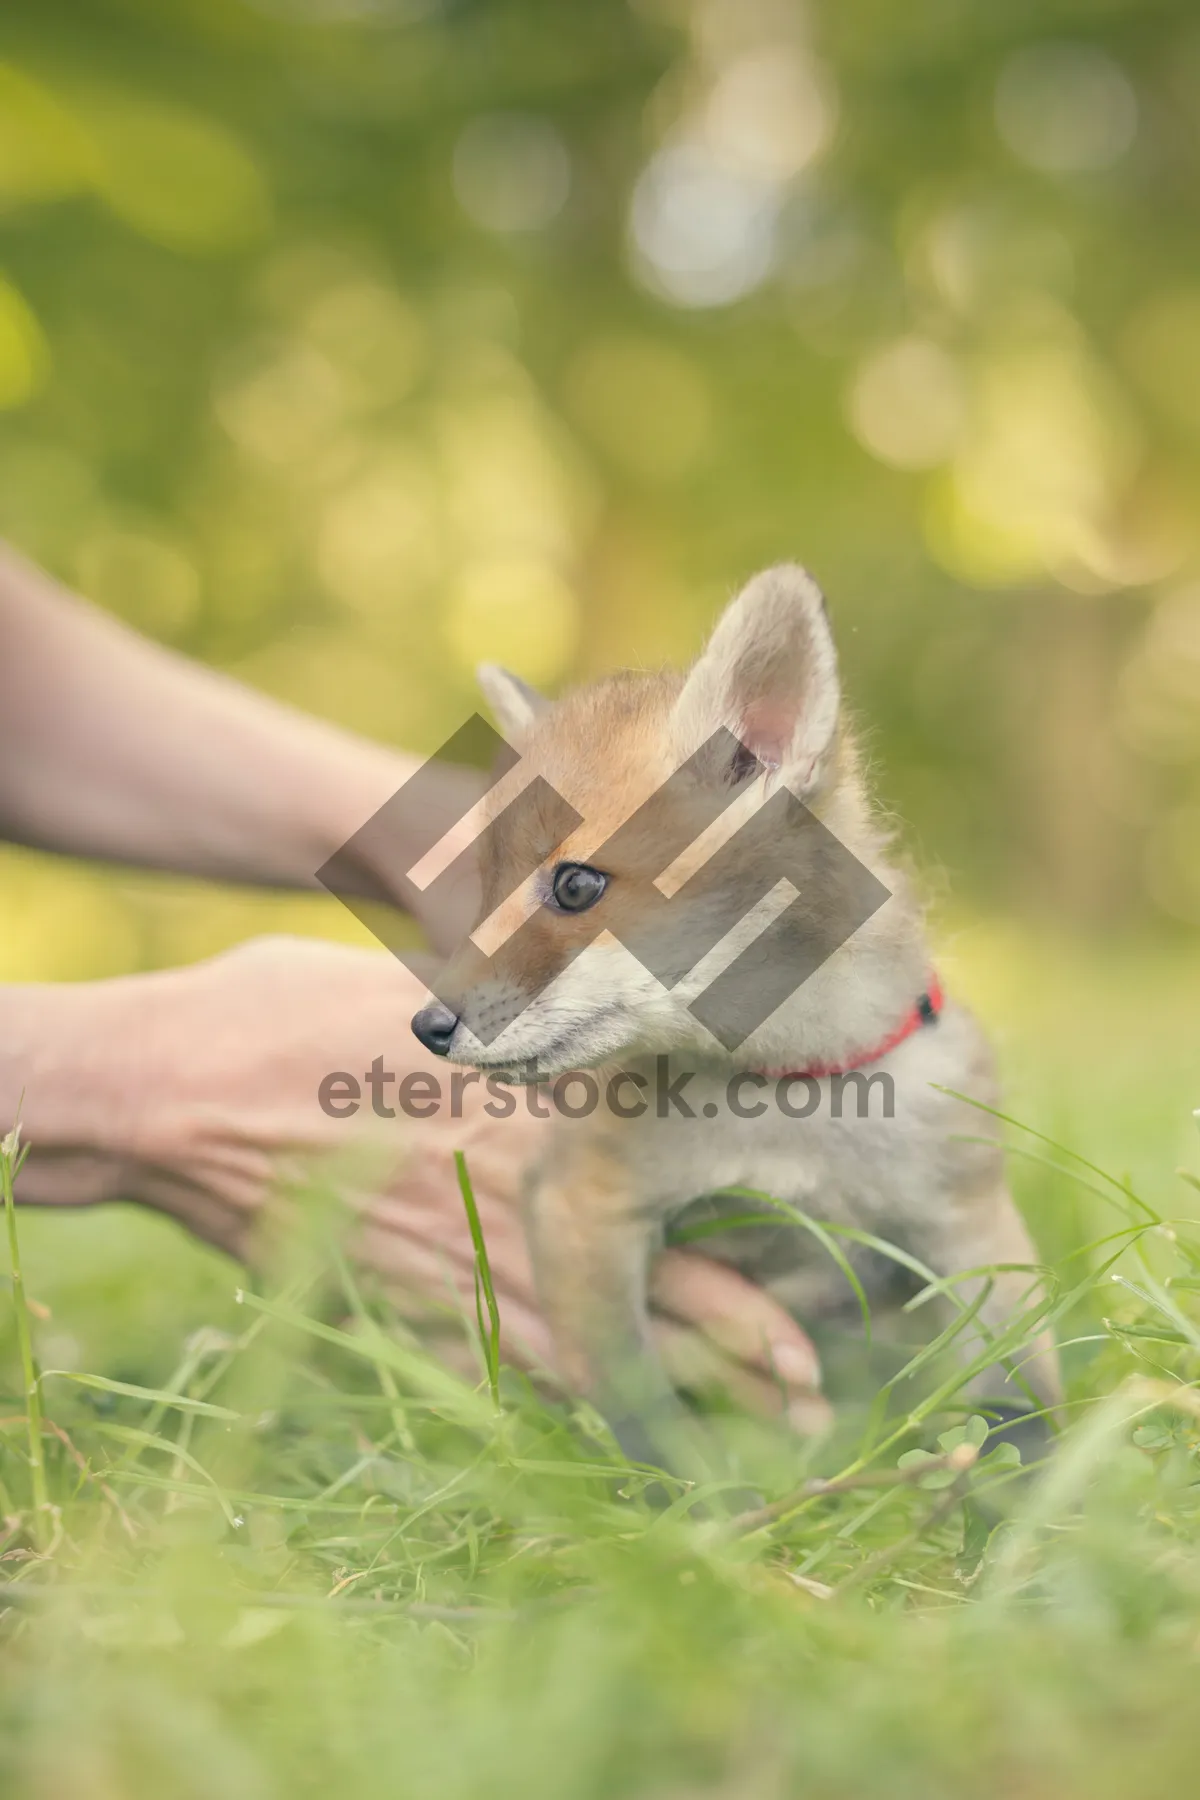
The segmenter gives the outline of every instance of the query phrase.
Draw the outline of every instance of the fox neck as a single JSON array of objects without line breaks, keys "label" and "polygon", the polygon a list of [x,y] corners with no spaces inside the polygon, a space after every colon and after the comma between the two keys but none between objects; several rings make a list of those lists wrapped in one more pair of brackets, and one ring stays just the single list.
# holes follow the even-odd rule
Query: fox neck
[{"label": "fox neck", "polygon": [[729,1058],[736,1067],[750,1069],[849,1065],[886,1040],[913,1007],[931,979],[931,956],[919,911],[904,891],[893,888],[893,898],[800,986]]},{"label": "fox neck", "polygon": [[830,831],[880,881],[890,897],[738,1047],[731,1060],[740,1068],[835,1066],[869,1054],[873,1046],[883,1043],[910,1011],[932,977],[931,958],[923,915],[906,872],[897,861],[889,832],[875,808],[852,739],[844,741],[838,784],[818,813]]}]

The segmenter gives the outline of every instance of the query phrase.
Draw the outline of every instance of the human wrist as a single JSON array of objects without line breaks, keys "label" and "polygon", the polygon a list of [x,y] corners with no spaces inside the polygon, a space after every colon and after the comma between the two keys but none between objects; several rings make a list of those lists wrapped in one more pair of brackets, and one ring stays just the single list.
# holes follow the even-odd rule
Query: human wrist
[{"label": "human wrist", "polygon": [[[475,829],[469,817],[484,788],[478,770],[451,764],[424,764],[395,752],[379,752],[379,758],[346,759],[339,779],[336,764],[329,771],[337,780],[335,804],[329,809],[337,828],[327,834],[328,854],[319,864],[322,883],[359,912],[355,902],[368,902],[372,927],[385,943],[391,943],[391,928],[385,916],[375,915],[378,906],[412,915],[424,928],[436,949],[445,952],[454,947],[474,919],[474,889],[468,881],[458,883],[464,892],[450,898],[439,888],[436,905],[427,903],[425,891],[412,880],[412,872],[432,846],[447,840],[451,860],[472,842]],[[396,805],[388,804],[419,770],[422,776]],[[378,752],[378,746],[363,745],[366,752]]]},{"label": "human wrist", "polygon": [[152,1060],[145,1029],[162,986],[170,982],[169,972],[84,983],[13,985],[0,989],[0,1119],[6,1129],[19,1117],[31,1154],[20,1197],[80,1204],[122,1196],[136,1199],[137,1118],[146,1101],[139,1063]]},{"label": "human wrist", "polygon": [[345,848],[356,850],[355,865],[362,864],[362,880],[372,882],[375,874],[363,849],[354,842],[364,827],[406,782],[418,766],[415,760],[385,747],[331,730],[307,776],[293,784],[290,799],[293,837],[298,847],[299,877],[301,882],[314,879],[319,869]]}]

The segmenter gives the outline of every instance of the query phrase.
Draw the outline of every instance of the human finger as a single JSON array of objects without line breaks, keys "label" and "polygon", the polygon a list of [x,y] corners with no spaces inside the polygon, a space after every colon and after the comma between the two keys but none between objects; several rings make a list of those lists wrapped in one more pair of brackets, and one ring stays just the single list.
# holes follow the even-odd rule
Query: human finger
[{"label": "human finger", "polygon": [[807,1392],[821,1389],[820,1361],[810,1338],[785,1309],[764,1290],[728,1266],[689,1250],[667,1249],[656,1259],[651,1270],[650,1296],[656,1310],[701,1332],[732,1358],[789,1389]]}]

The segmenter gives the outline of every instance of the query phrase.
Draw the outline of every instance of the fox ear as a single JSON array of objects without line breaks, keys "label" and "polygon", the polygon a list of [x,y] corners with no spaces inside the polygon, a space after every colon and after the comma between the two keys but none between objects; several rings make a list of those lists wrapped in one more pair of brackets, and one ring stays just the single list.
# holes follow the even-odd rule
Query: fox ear
[{"label": "fox ear", "polygon": [[[799,798],[817,793],[830,773],[836,749],[840,704],[840,687],[835,649],[822,594],[813,579],[798,565],[783,564],[755,575],[723,613],[701,658],[690,673],[673,712],[675,733],[682,757],[688,757],[723,726],[734,734],[750,755],[779,772]],[[724,780],[738,779],[740,756],[721,771]]]},{"label": "fox ear", "polygon": [[480,688],[502,732],[514,748],[519,748],[528,735],[537,717],[548,708],[549,702],[534,689],[507,670],[497,665],[485,663],[478,665],[476,673]]}]

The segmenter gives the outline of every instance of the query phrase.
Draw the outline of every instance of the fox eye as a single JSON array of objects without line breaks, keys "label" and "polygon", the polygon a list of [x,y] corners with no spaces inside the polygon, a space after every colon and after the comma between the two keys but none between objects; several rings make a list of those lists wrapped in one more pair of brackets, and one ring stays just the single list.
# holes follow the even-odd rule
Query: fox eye
[{"label": "fox eye", "polygon": [[607,885],[607,876],[591,866],[574,863],[562,863],[554,872],[552,888],[553,899],[557,907],[564,912],[577,913],[587,910],[600,899]]}]

